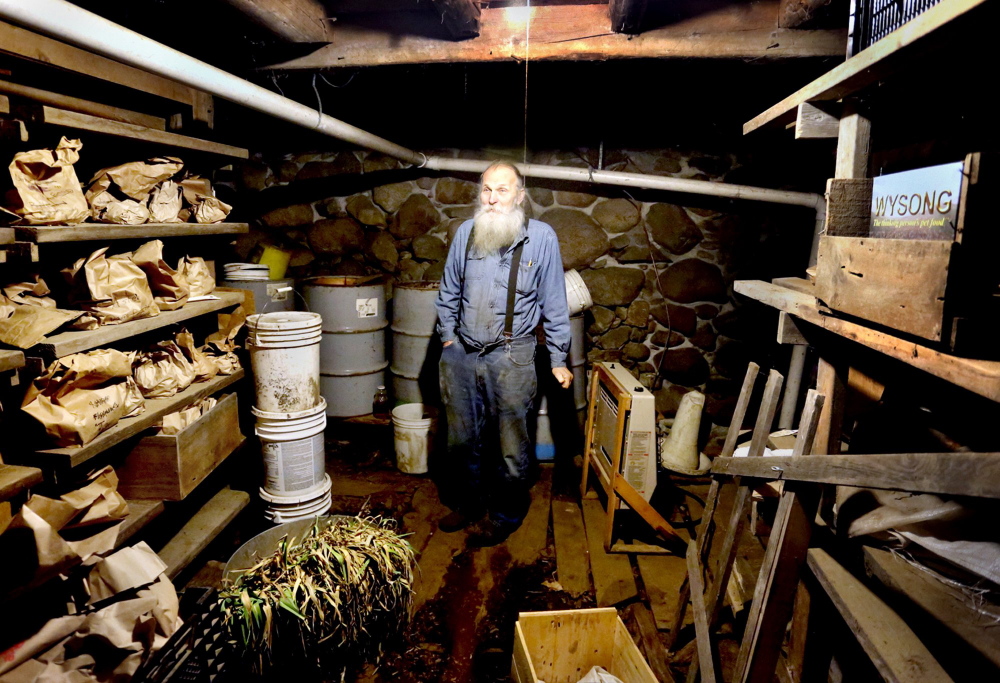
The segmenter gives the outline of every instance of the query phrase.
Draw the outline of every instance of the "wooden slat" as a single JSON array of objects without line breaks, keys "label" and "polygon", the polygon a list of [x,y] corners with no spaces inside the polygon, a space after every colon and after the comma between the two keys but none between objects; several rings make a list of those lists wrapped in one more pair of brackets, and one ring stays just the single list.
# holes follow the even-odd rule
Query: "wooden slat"
[{"label": "wooden slat", "polygon": [[106,119],[123,122],[158,130],[165,130],[167,122],[163,118],[111,106],[2,80],[0,80],[0,92],[22,97],[66,110],[88,114]]},{"label": "wooden slat", "polygon": [[556,553],[557,579],[567,593],[573,596],[578,596],[588,592],[590,588],[589,570],[590,566],[586,533],[580,508],[574,501],[554,500],[552,504],[553,529]]},{"label": "wooden slat", "polygon": [[692,660],[692,666],[698,665],[702,683],[715,683],[717,677],[716,673],[719,669],[715,651],[712,645],[712,641],[709,622],[708,609],[705,602],[705,589],[697,544],[693,541],[689,546],[686,558],[687,562],[688,579],[691,587],[691,601],[696,634],[697,660]]},{"label": "wooden slat", "polygon": [[120,546],[126,542],[165,510],[164,502],[160,500],[127,500],[129,511],[128,515],[119,528],[116,545]]},{"label": "wooden slat", "polygon": [[876,331],[862,325],[823,314],[817,306],[814,297],[761,281],[744,280],[734,283],[735,291],[778,309],[783,310],[838,335],[852,340],[994,401],[1000,401],[1000,362],[975,360],[948,355],[927,347],[884,333]]},{"label": "wooden slat", "polygon": [[597,606],[613,606],[637,596],[638,591],[627,555],[607,553],[603,545],[603,536],[605,516],[604,508],[597,499],[584,499],[582,504],[591,568],[596,594]]},{"label": "wooden slat", "polygon": [[[412,12],[398,14],[410,30],[402,31],[388,22],[378,26],[338,21],[333,27],[332,43],[308,55],[273,65],[268,68],[282,70],[426,63],[603,59],[612,58],[747,58],[826,57],[843,55],[847,31],[774,29],[775,5],[773,1],[713,7],[635,36],[610,32],[606,5],[586,5],[495,8],[482,10],[480,36],[459,42],[448,38],[440,26],[440,18],[430,13]],[[530,39],[524,39],[530,16]]]},{"label": "wooden slat", "polygon": [[646,594],[658,629],[669,630],[677,612],[677,596],[682,586],[686,581],[686,567],[684,558],[674,556],[641,554],[636,557]]},{"label": "wooden slat", "polygon": [[205,504],[188,522],[158,553],[160,557],[167,566],[166,575],[173,579],[196,558],[236,517],[249,502],[249,496],[246,492],[230,490],[227,486]]},{"label": "wooden slat", "polygon": [[181,308],[171,311],[162,311],[156,316],[115,325],[105,325],[93,330],[80,331],[76,330],[68,331],[47,337],[45,341],[31,348],[32,355],[42,355],[49,359],[56,358],[100,347],[203,315],[241,304],[244,297],[242,292],[226,291],[220,290],[213,293],[219,300],[201,301],[187,304]]},{"label": "wooden slat", "polygon": [[795,139],[826,139],[838,137],[840,124],[838,106],[832,105],[817,106],[806,102],[800,104],[797,108],[795,127]]},{"label": "wooden slat", "polygon": [[919,681],[923,683],[948,682],[952,680],[902,619],[874,594],[846,570],[825,551],[820,549],[811,549],[808,553],[808,565],[881,675],[888,681],[908,682]]},{"label": "wooden slat", "polygon": [[0,349],[0,372],[7,372],[19,369],[25,365],[25,357],[23,352],[14,350]]},{"label": "wooden slat", "polygon": [[898,555],[878,548],[866,547],[864,551],[867,571],[894,592],[904,597],[932,619],[932,623],[939,624],[953,633],[995,665],[1000,667],[1000,640],[995,632],[1000,621],[1000,607],[974,598],[961,590],[937,578],[930,572],[922,571]]},{"label": "wooden slat", "polygon": [[614,476],[613,491],[659,534],[669,542],[680,540],[684,541],[673,527],[643,498],[637,492],[620,473],[616,472]]},{"label": "wooden slat", "polygon": [[783,457],[715,459],[712,468],[713,474],[718,474],[774,480],[803,481],[872,488],[966,496],[1000,498],[1000,453],[898,453],[894,454],[831,455],[817,455],[806,458]]},{"label": "wooden slat", "polygon": [[941,341],[944,321],[945,296],[954,242],[933,240],[880,239],[823,235],[820,240],[817,264],[816,296],[832,309],[934,341]]},{"label": "wooden slat", "polygon": [[86,114],[42,106],[42,122],[49,124],[164,145],[241,159],[249,159],[249,153],[247,149],[221,143],[191,137],[174,133],[117,121],[108,120]]},{"label": "wooden slat", "polygon": [[531,502],[523,523],[506,541],[506,546],[511,558],[511,562],[516,565],[529,565],[535,562],[547,546],[549,522],[551,508],[552,468],[543,468],[539,479],[531,490]]},{"label": "wooden slat", "polygon": [[629,605],[626,609],[634,621],[639,633],[639,642],[645,655],[646,662],[659,683],[674,683],[674,677],[668,665],[669,656],[660,638],[652,615],[649,608],[641,601]]},{"label": "wooden slat", "polygon": [[18,494],[43,481],[43,474],[39,468],[0,464],[0,500],[6,500]]},{"label": "wooden slat", "polygon": [[870,120],[855,110],[856,105],[852,100],[845,103],[844,111],[839,121],[837,150],[835,166],[835,177],[845,179],[852,179],[865,178],[868,174],[871,128]]},{"label": "wooden slat", "polygon": [[113,427],[97,436],[93,441],[82,447],[40,450],[33,456],[39,464],[57,469],[67,468],[79,466],[107,449],[139,433],[152,426],[165,415],[176,411],[205,397],[209,396],[241,379],[245,375],[242,369],[231,375],[218,376],[210,380],[193,384],[187,389],[169,398],[146,399],[144,412],[136,417],[122,419]]},{"label": "wooden slat", "polygon": [[249,231],[249,223],[219,223],[207,224],[185,223],[149,223],[137,225],[98,224],[85,223],[76,225],[54,226],[16,226],[18,238],[25,241],[37,243],[46,243],[88,241],[99,241],[119,239],[156,239],[173,237],[232,234],[242,234]]},{"label": "wooden slat", "polygon": [[[943,27],[983,4],[986,0],[950,0],[930,8],[895,31],[744,124],[743,133],[747,134],[770,124],[782,124],[788,121],[800,103],[814,101],[830,101],[844,98],[882,80],[911,63],[915,57],[933,48],[938,39],[946,36],[934,35]],[[949,33],[959,34],[957,29]]]},{"label": "wooden slat", "polygon": [[0,21],[0,51],[87,75],[189,105],[194,104],[197,91],[187,86],[66,44]]}]

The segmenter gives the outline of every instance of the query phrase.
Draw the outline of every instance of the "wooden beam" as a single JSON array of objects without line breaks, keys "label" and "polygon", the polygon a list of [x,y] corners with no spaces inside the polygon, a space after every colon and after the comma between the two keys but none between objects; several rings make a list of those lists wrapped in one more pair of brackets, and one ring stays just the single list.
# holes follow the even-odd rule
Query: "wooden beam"
[{"label": "wooden beam", "polygon": [[989,399],[1000,402],[1000,362],[969,359],[945,354],[930,348],[849,321],[836,318],[820,310],[813,296],[761,281],[742,280],[735,283],[734,288],[736,292],[793,315],[817,326],[920,369]]},{"label": "wooden beam", "polygon": [[712,640],[709,620],[708,609],[705,603],[705,588],[697,543],[692,541],[689,545],[686,557],[687,562],[688,580],[690,585],[692,609],[695,628],[697,649],[696,653],[697,659],[692,661],[692,667],[699,663],[700,679],[703,683],[715,683],[719,669],[715,648],[712,647]]},{"label": "wooden beam", "polygon": [[430,0],[435,11],[441,18],[441,22],[453,38],[461,40],[472,38],[480,35],[480,21],[481,11],[478,3],[471,0]]},{"label": "wooden beam", "polygon": [[855,109],[856,105],[852,102],[848,102],[839,121],[838,130],[838,142],[835,171],[835,177],[851,179],[866,178],[869,162],[871,127],[871,121]]},{"label": "wooden beam", "polygon": [[329,42],[331,37],[329,13],[321,0],[225,0],[232,6],[281,39],[293,43],[312,43]]},{"label": "wooden beam", "polygon": [[611,30],[616,33],[637,34],[641,32],[643,22],[647,10],[648,0],[609,0],[608,7],[608,12],[611,24]]},{"label": "wooden beam", "polygon": [[883,489],[978,497],[1000,498],[1000,453],[895,453],[890,454],[832,455],[816,455],[805,458],[771,456],[763,458],[717,458],[712,465],[713,474],[776,480],[801,481]]},{"label": "wooden beam", "polygon": [[777,333],[777,343],[781,344],[802,345],[808,345],[808,342],[799,329],[793,317],[784,311],[780,311],[779,315]]},{"label": "wooden beam", "polygon": [[[909,66],[916,57],[930,53],[953,40],[963,38],[961,26],[948,26],[948,31],[940,30],[951,23],[963,24],[966,29],[973,23],[956,21],[979,6],[985,4],[986,0],[953,0],[933,6],[892,33],[744,124],[742,131],[746,134],[772,124],[784,125],[793,117],[799,104],[803,102],[830,101],[842,99],[880,81],[894,73]],[[842,55],[847,40],[840,46]]]},{"label": "wooden beam", "polygon": [[218,223],[208,224],[186,223],[148,223],[137,225],[98,224],[85,223],[76,225],[56,226],[16,226],[18,238],[24,241],[38,243],[48,243],[90,241],[100,241],[118,239],[159,239],[171,237],[234,234],[241,234],[249,232],[249,223]]},{"label": "wooden beam", "polygon": [[[204,94],[180,83],[138,69],[0,21],[0,51],[20,57],[118,84],[167,99],[193,106]],[[203,120],[195,109],[195,120]]]},{"label": "wooden beam", "polygon": [[586,532],[580,508],[573,500],[552,500],[552,522],[556,553],[557,579],[567,593],[575,597],[589,592],[590,588],[589,570],[590,566]]},{"label": "wooden beam", "polygon": [[812,20],[820,9],[830,4],[831,0],[780,0],[777,24],[779,28],[795,28]]},{"label": "wooden beam", "polygon": [[804,57],[829,57],[843,54],[847,31],[774,30],[775,0],[764,2],[723,6],[702,12],[671,24],[633,36],[608,32],[607,9],[602,5],[515,7],[482,10],[480,36],[462,42],[434,36],[442,33],[433,15],[416,12],[407,13],[406,21],[415,28],[403,33],[383,27],[336,22],[333,42],[308,55],[270,66],[271,70],[285,70],[401,64],[543,60],[599,60],[613,58],[713,58],[774,59]]},{"label": "wooden beam", "polygon": [[806,102],[800,104],[797,108],[795,127],[795,139],[820,139],[837,138],[839,134],[839,107],[833,103],[823,103],[816,105]]},{"label": "wooden beam", "polygon": [[166,121],[162,118],[81,99],[6,81],[0,80],[0,92],[22,97],[70,111],[83,113],[103,118],[159,130],[166,130]]},{"label": "wooden beam", "polygon": [[887,681],[920,681],[924,683],[950,683],[951,679],[909,627],[900,617],[825,551],[820,549],[811,549],[808,553],[808,563],[810,568],[883,678]]},{"label": "wooden beam", "polygon": [[249,503],[249,495],[245,492],[232,490],[227,486],[205,504],[171,540],[157,553],[167,566],[166,575],[172,579],[191,563],[236,517]]}]

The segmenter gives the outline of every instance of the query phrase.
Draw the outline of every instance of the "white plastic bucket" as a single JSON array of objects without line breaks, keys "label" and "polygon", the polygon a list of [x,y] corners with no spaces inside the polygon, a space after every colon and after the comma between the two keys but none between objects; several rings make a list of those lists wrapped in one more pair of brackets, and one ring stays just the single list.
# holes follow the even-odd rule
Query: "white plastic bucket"
[{"label": "white plastic bucket", "polygon": [[397,466],[401,472],[411,474],[425,474],[428,470],[428,458],[436,425],[437,411],[433,408],[420,403],[411,403],[398,406],[392,410],[392,417]]},{"label": "white plastic bucket", "polygon": [[319,382],[320,343],[322,335],[322,318],[318,313],[283,311],[251,315],[248,319],[249,336],[248,341],[255,384],[257,409],[274,413],[288,413],[313,409],[321,400]]},{"label": "white plastic bucket", "polygon": [[575,270],[567,270],[564,275],[567,300],[570,317],[579,314],[593,305],[593,300],[589,291],[580,274]]},{"label": "white plastic bucket", "polygon": [[306,494],[292,495],[277,495],[263,488],[259,489],[260,496],[266,504],[264,513],[266,518],[276,524],[323,515],[329,510],[332,502],[332,497],[331,493],[332,483],[329,475],[325,475],[324,480],[319,488]]},{"label": "white plastic bucket", "polygon": [[257,420],[255,432],[261,441],[265,470],[265,483],[263,489],[271,495],[283,497],[314,496],[329,480],[326,474],[324,431],[326,426],[326,403],[321,399],[319,404],[309,410],[292,413],[279,413],[263,411],[256,407],[252,411]]}]

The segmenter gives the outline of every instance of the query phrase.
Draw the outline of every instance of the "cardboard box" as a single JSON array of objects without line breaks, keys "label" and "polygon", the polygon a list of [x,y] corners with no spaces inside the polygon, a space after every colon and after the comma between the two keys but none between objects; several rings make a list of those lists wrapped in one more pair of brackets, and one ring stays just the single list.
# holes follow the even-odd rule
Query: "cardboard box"
[{"label": "cardboard box", "polygon": [[129,454],[121,467],[116,469],[119,478],[118,491],[128,499],[182,500],[245,440],[239,429],[237,395],[230,394],[223,397],[214,408],[176,435],[160,435],[144,437]]},{"label": "cardboard box", "polygon": [[576,683],[597,664],[626,683],[657,683],[657,679],[640,652],[614,608],[589,609],[537,612],[521,612],[515,630],[512,671],[512,679],[517,683]]}]

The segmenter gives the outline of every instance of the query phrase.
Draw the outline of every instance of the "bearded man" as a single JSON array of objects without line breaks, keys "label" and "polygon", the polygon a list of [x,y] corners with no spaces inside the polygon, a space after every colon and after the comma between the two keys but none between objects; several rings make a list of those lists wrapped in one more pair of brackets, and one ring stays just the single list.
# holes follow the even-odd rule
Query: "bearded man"
[{"label": "bearded man", "polygon": [[456,509],[438,523],[441,531],[456,531],[472,525],[468,543],[479,547],[499,544],[522,523],[530,502],[528,472],[531,459],[527,417],[535,397],[537,382],[535,367],[536,328],[541,321],[554,377],[563,388],[568,388],[574,377],[565,365],[571,337],[562,263],[554,229],[538,220],[524,220],[524,180],[514,165],[496,161],[481,176],[480,206],[473,219],[461,224],[452,241],[437,299],[438,329],[443,345],[440,367],[440,384],[448,422],[448,462],[458,473]]}]

